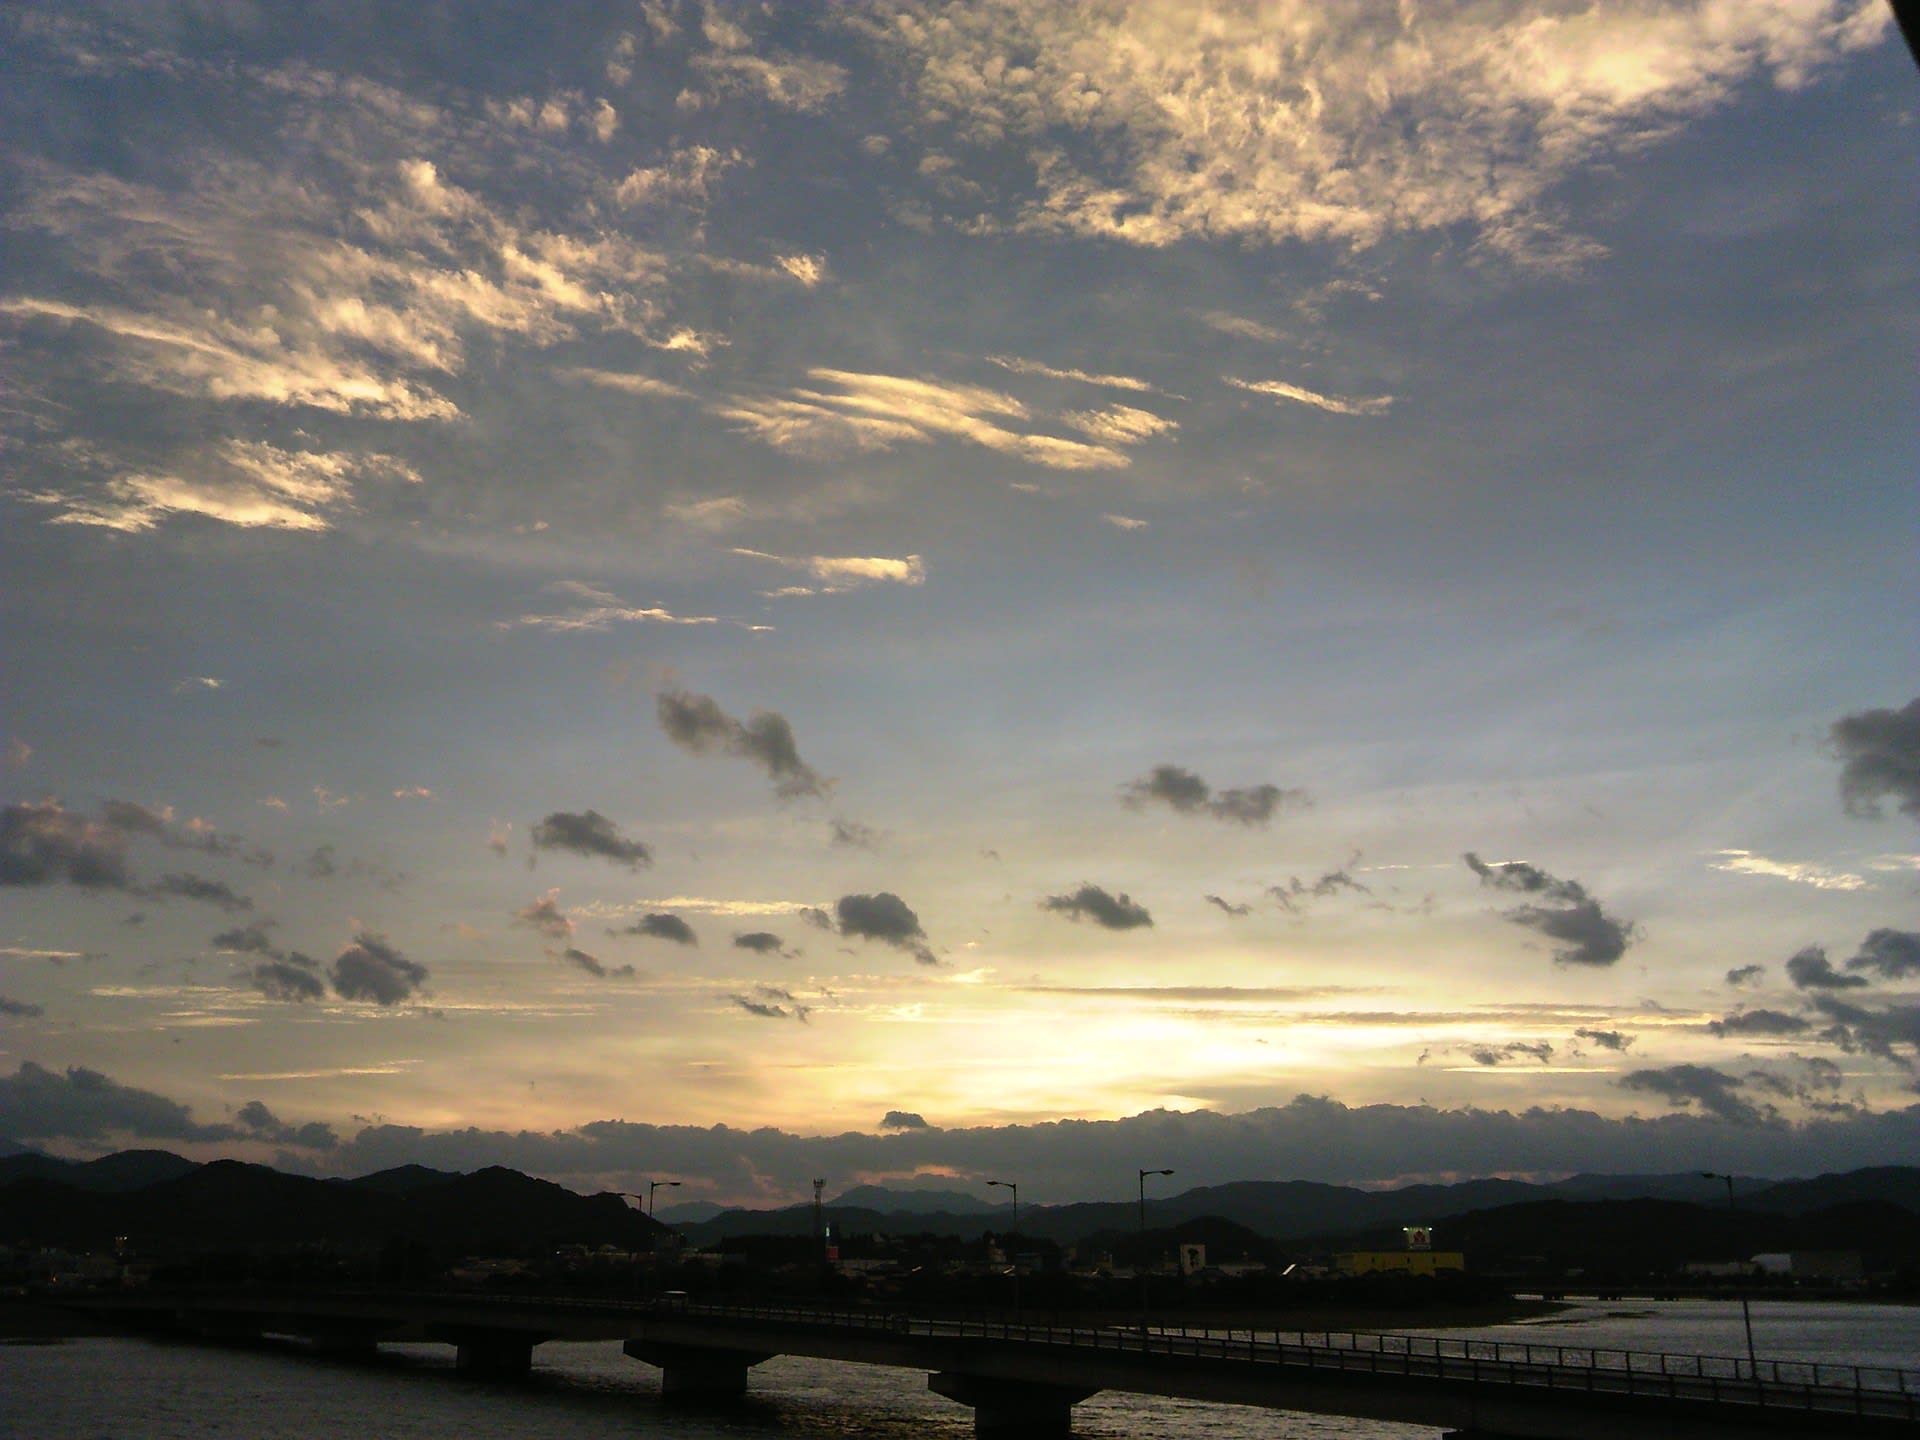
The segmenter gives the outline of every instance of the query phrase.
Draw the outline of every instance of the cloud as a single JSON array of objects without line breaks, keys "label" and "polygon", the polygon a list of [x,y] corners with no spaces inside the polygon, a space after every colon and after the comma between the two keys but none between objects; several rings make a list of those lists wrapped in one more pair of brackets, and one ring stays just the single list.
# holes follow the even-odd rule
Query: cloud
[{"label": "cloud", "polygon": [[295,1126],[283,1122],[260,1100],[246,1102],[234,1115],[235,1124],[255,1138],[303,1149],[324,1152],[336,1149],[339,1143],[338,1137],[331,1126],[317,1121]]},{"label": "cloud", "polygon": [[1846,872],[1837,872],[1818,865],[1775,861],[1744,850],[1724,850],[1717,853],[1723,858],[1712,862],[1711,868],[1726,872],[1765,876],[1808,885],[1815,888],[1849,891],[1867,888],[1869,882],[1864,877]]},{"label": "cloud", "polygon": [[1758,1036],[1780,1036],[1801,1034],[1812,1028],[1811,1023],[1804,1018],[1779,1011],[1764,1008],[1732,1012],[1723,1018],[1708,1022],[1706,1029],[1717,1037]]},{"label": "cloud", "polygon": [[1139,378],[1125,375],[1093,373],[1071,368],[1057,368],[1038,362],[1007,356],[991,355],[986,357],[989,362],[1015,373],[1028,374],[1135,392],[1152,392],[1157,389],[1151,383]]},{"label": "cloud", "polygon": [[20,1019],[37,1018],[45,1014],[43,1007],[36,1004],[16,1000],[4,995],[0,995],[0,1016]]},{"label": "cloud", "polygon": [[603,964],[596,956],[572,946],[568,946],[557,953],[560,959],[596,978],[631,978],[636,972],[634,967],[628,964],[610,968]]},{"label": "cloud", "polygon": [[1829,728],[1830,745],[1843,763],[1839,790],[1848,814],[1877,817],[1881,800],[1892,799],[1903,813],[1920,820],[1920,696],[1898,709],[1875,709],[1844,716]]},{"label": "cloud", "polygon": [[99,1072],[75,1066],[58,1073],[26,1060],[12,1076],[0,1076],[0,1134],[18,1141],[76,1140],[97,1141],[120,1135],[150,1140],[217,1141],[236,1138],[233,1127],[195,1123],[188,1107],[158,1094],[119,1084]]},{"label": "cloud", "polygon": [[254,965],[246,972],[249,982],[263,994],[274,1000],[296,1003],[322,999],[326,993],[326,987],[320,975],[318,961],[298,952],[292,952]]},{"label": "cloud", "polygon": [[1786,970],[1795,987],[1801,989],[1832,990],[1864,987],[1871,982],[1864,976],[1840,973],[1834,969],[1823,948],[1808,945],[1786,962]]},{"label": "cloud", "polygon": [[733,936],[732,943],[735,947],[762,954],[777,954],[784,953],[784,943],[778,935],[771,932],[754,932],[738,933]]},{"label": "cloud", "polygon": [[1846,962],[1849,972],[1869,971],[1884,980],[1898,980],[1920,974],[1920,932],[1897,931],[1889,928],[1879,928],[1870,932],[1856,955]]},{"label": "cloud", "polygon": [[1635,1037],[1623,1033],[1617,1030],[1606,1030],[1581,1028],[1575,1030],[1574,1034],[1577,1039],[1583,1039],[1604,1049],[1623,1053],[1633,1045]]},{"label": "cloud", "polygon": [[1739,1095],[1741,1080],[1715,1068],[1691,1064],[1676,1064],[1660,1068],[1635,1070],[1619,1078],[1617,1085],[1628,1090],[1659,1095],[1677,1107],[1697,1106],[1704,1112],[1738,1125],[1757,1125],[1765,1118],[1761,1110]]},{"label": "cloud", "polygon": [[1232,904],[1218,895],[1208,894],[1203,898],[1209,903],[1217,907],[1229,916],[1242,917],[1250,913],[1250,907],[1244,904]]},{"label": "cloud", "polygon": [[1545,1065],[1551,1062],[1555,1048],[1548,1042],[1525,1042],[1516,1041],[1498,1045],[1477,1045],[1468,1047],[1467,1054],[1475,1064],[1485,1067],[1496,1067],[1510,1060],[1524,1058]]},{"label": "cloud", "polygon": [[614,935],[634,935],[659,939],[690,946],[698,946],[698,937],[689,924],[677,915],[664,912],[643,914],[632,926],[617,930],[611,929],[607,933]]},{"label": "cloud", "polygon": [[1136,903],[1125,893],[1115,896],[1098,885],[1084,884],[1071,893],[1046,897],[1040,903],[1042,909],[1067,915],[1075,920],[1088,919],[1100,927],[1115,930],[1123,930],[1153,926],[1152,917],[1145,907]]},{"label": "cloud", "polygon": [[183,898],[212,905],[229,913],[251,910],[254,904],[251,899],[237,893],[225,883],[186,873],[166,874],[144,893],[157,897]]},{"label": "cloud", "polygon": [[790,557],[736,546],[731,552],[747,558],[763,560],[808,573],[821,583],[819,588],[789,587],[778,594],[837,594],[869,584],[893,583],[915,586],[925,583],[926,571],[922,557],[916,554],[899,557],[822,556]]},{"label": "cloud", "polygon": [[1276,399],[1287,400],[1335,414],[1354,416],[1385,414],[1393,403],[1393,396],[1352,398],[1323,394],[1283,381],[1250,381],[1225,376],[1227,385]]},{"label": "cloud", "polygon": [[593,809],[582,812],[553,812],[537,823],[530,833],[535,850],[563,850],[584,856],[605,858],[633,870],[652,864],[651,850],[644,843],[626,838],[612,821]]},{"label": "cloud", "polygon": [[546,591],[572,596],[577,603],[561,613],[545,614],[527,613],[513,619],[494,622],[498,629],[532,629],[559,634],[607,631],[616,624],[658,624],[674,626],[699,626],[743,623],[726,621],[714,616],[679,616],[659,606],[630,606],[610,592],[575,581],[558,581],[545,586]]},{"label": "cloud", "polygon": [[1730,969],[1726,973],[1724,979],[1729,986],[1738,987],[1757,982],[1765,973],[1765,965],[1752,963]]},{"label": "cloud", "polygon": [[496,855],[503,857],[507,854],[509,837],[513,828],[511,822],[490,821],[487,845]]},{"label": "cloud", "polygon": [[1064,423],[1095,441],[1109,446],[1136,445],[1179,428],[1178,422],[1136,407],[1121,405],[1113,405],[1098,411],[1064,411],[1060,418]]},{"label": "cloud", "polygon": [[221,932],[212,937],[210,944],[223,952],[245,954],[274,955],[278,953],[267,932],[276,924],[270,919]]},{"label": "cloud", "polygon": [[889,451],[903,444],[929,444],[942,439],[965,441],[1043,467],[1072,470],[1128,467],[1130,457],[1112,445],[1081,442],[1019,428],[1032,418],[1026,406],[1013,397],[986,387],[937,382],[918,378],[817,368],[807,372],[815,386],[792,389],[780,396],[738,397],[715,407],[716,414],[735,422],[741,431],[774,448],[815,458]]},{"label": "cloud", "polygon": [[550,939],[558,941],[566,940],[574,933],[575,923],[561,912],[557,899],[559,891],[553,888],[514,913],[515,922],[529,927]]},{"label": "cloud", "polygon": [[384,1007],[392,1006],[410,998],[420,990],[429,976],[428,968],[405,957],[378,935],[363,931],[335,958],[329,974],[335,991],[342,999],[370,1001]]},{"label": "cloud", "polygon": [[664,689],[656,696],[656,710],[661,727],[674,743],[696,754],[724,753],[748,759],[765,770],[781,798],[824,797],[834,784],[801,759],[790,723],[777,712],[756,709],[745,723],[727,715],[713,698],[677,689]]},{"label": "cloud", "polygon": [[1270,783],[1215,792],[1199,775],[1174,764],[1156,765],[1149,774],[1122,787],[1121,802],[1129,808],[1138,809],[1158,803],[1180,814],[1205,814],[1221,820],[1252,826],[1264,825],[1287,807],[1311,803],[1302,789],[1283,789]]},{"label": "cloud", "polygon": [[1502,913],[1509,922],[1536,930],[1561,944],[1552,952],[1556,965],[1610,966],[1619,960],[1635,936],[1635,925],[1609,916],[1577,881],[1560,880],[1522,861],[1488,864],[1470,852],[1462,858],[1486,887],[1539,896],[1543,903],[1525,904]]},{"label": "cloud", "polygon": [[[1905,1003],[1889,1004],[1875,1010],[1852,1003],[1831,992],[1820,992],[1810,998],[1814,1008],[1836,1022],[1821,1036],[1847,1051],[1863,1051],[1912,1071],[1916,1069],[1916,1055],[1920,1055],[1920,1005]],[[1909,1053],[1900,1053],[1903,1046]]]},{"label": "cloud", "polygon": [[767,985],[755,986],[754,998],[737,993],[727,996],[730,1001],[750,1014],[762,1019],[783,1019],[792,1018],[803,1024],[809,1023],[811,1007],[797,1002],[790,991]]},{"label": "cloud", "polygon": [[1300,908],[1298,902],[1304,899],[1325,899],[1347,890],[1363,894],[1371,894],[1369,887],[1353,878],[1352,870],[1361,857],[1356,851],[1343,866],[1323,873],[1312,882],[1304,882],[1297,876],[1290,877],[1284,885],[1278,884],[1269,887],[1266,893],[1273,898],[1286,910],[1296,912]]},{"label": "cloud", "polygon": [[835,847],[860,849],[870,851],[877,849],[880,839],[879,832],[861,822],[840,817],[835,817],[830,821],[831,843]]},{"label": "cloud", "polygon": [[126,834],[121,828],[65,811],[55,800],[10,804],[0,808],[0,885],[35,886],[66,882],[85,889],[131,889],[132,881],[125,857]]},{"label": "cloud", "polygon": [[[1756,81],[1794,90],[1846,55],[1875,44],[1889,26],[1885,6],[1842,3],[1719,11],[1622,7],[1544,13],[1530,4],[1381,10],[1283,2],[1211,6],[1206,25],[1185,24],[1177,6],[960,6],[925,17],[858,21],[911,85],[918,123],[898,130],[896,144],[914,138],[945,161],[932,197],[955,228],[1064,234],[1157,248],[1187,239],[1275,246],[1297,241],[1351,255],[1403,235],[1458,236],[1478,250],[1549,269],[1579,262],[1597,248],[1562,228],[1556,203],[1562,182],[1608,156],[1720,109]],[[1010,163],[1034,177],[1025,189],[1007,185]]]},{"label": "cloud", "polygon": [[1861,1114],[1822,1113],[1766,1125],[1737,1124],[1694,1105],[1649,1116],[1607,1114],[1558,1104],[1509,1109],[1386,1104],[1348,1105],[1326,1096],[1302,1094],[1288,1103],[1241,1112],[1155,1110],[1113,1119],[821,1134],[703,1124],[655,1125],[604,1118],[565,1128],[495,1130],[368,1124],[328,1164],[337,1174],[358,1175],[410,1162],[461,1172],[499,1163],[594,1190],[612,1173],[704,1176],[715,1199],[770,1207],[803,1200],[808,1175],[908,1176],[934,1170],[958,1176],[1020,1175],[1022,1196],[1044,1204],[1091,1198],[1130,1201],[1142,1154],[1178,1171],[1181,1184],[1199,1187],[1277,1174],[1324,1183],[1390,1185],[1476,1174],[1668,1173],[1696,1171],[1704,1154],[1734,1173],[1789,1176],[1920,1161],[1920,1107]]},{"label": "cloud", "polygon": [[881,1128],[887,1130],[923,1130],[928,1128],[928,1122],[919,1113],[896,1110],[889,1110],[883,1117],[880,1123]]},{"label": "cloud", "polygon": [[845,936],[874,940],[906,951],[920,964],[936,966],[939,962],[930,947],[917,915],[899,896],[889,891],[871,894],[846,894],[836,900],[835,911],[839,932]]}]

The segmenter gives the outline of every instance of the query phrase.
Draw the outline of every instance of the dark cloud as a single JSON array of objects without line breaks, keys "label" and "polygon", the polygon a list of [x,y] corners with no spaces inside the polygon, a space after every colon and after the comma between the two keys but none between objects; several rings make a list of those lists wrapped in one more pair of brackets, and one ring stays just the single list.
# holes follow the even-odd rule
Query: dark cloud
[{"label": "dark cloud", "polygon": [[1765,974],[1765,966],[1756,963],[1730,969],[1726,972],[1725,981],[1729,986],[1740,987],[1759,980]]},{"label": "dark cloud", "polygon": [[589,952],[569,946],[557,953],[562,960],[597,978],[630,978],[636,973],[632,964],[609,968]]},{"label": "dark cloud", "polygon": [[882,1119],[880,1123],[882,1129],[893,1130],[923,1130],[928,1128],[927,1122],[919,1113],[896,1110],[889,1110]]},{"label": "dark cloud", "polygon": [[170,828],[170,816],[135,802],[110,799],[101,805],[101,818],[108,824],[130,835],[140,835],[158,838],[166,835]]},{"label": "dark cloud", "polygon": [[838,898],[835,908],[840,934],[847,936],[874,940],[907,951],[921,964],[934,965],[938,963],[916,914],[899,896],[889,891],[873,894],[849,894]]},{"label": "dark cloud", "polygon": [[837,817],[830,821],[831,843],[836,847],[861,849],[871,851],[878,849],[880,837],[877,831],[860,822]]},{"label": "dark cloud", "polygon": [[338,871],[335,848],[330,844],[323,844],[311,852],[303,863],[303,872],[310,878],[319,879],[332,878]]},{"label": "dark cloud", "polygon": [[1515,1042],[1497,1046],[1489,1045],[1468,1046],[1467,1054],[1476,1064],[1492,1068],[1514,1059],[1529,1059],[1543,1065],[1551,1062],[1555,1048],[1548,1042]]},{"label": "dark cloud", "polygon": [[215,934],[210,943],[216,948],[224,952],[273,956],[279,954],[267,932],[276,925],[273,920],[263,920]]},{"label": "dark cloud", "polygon": [[778,712],[755,710],[744,723],[726,714],[713,698],[677,689],[664,689],[656,697],[657,716],[664,731],[674,743],[696,754],[720,753],[748,759],[766,771],[782,798],[828,795],[833,784],[800,758],[790,723]]},{"label": "dark cloud", "polygon": [[782,1020],[792,1018],[803,1024],[809,1023],[810,1007],[797,1001],[790,991],[769,985],[758,985],[752,997],[736,993],[728,997],[731,1002],[757,1018]]},{"label": "dark cloud", "polygon": [[644,843],[626,838],[612,821],[593,809],[578,813],[554,812],[533,826],[531,834],[534,849],[564,850],[591,857],[606,858],[634,870],[652,863],[651,851]]},{"label": "dark cloud", "polygon": [[409,998],[421,989],[429,975],[428,967],[406,958],[378,935],[362,931],[334,960],[329,974],[335,991],[343,999],[369,1001],[384,1006],[391,1006]]},{"label": "dark cloud", "polygon": [[1843,766],[1839,784],[1844,805],[1850,814],[1878,816],[1881,799],[1892,799],[1901,811],[1920,820],[1920,696],[1898,710],[1876,709],[1845,716],[1830,726],[1830,741]]},{"label": "dark cloud", "polygon": [[1180,814],[1205,814],[1221,820],[1253,826],[1267,824],[1286,807],[1309,804],[1307,793],[1300,789],[1284,789],[1269,783],[1215,792],[1202,777],[1175,764],[1156,765],[1147,776],[1128,783],[1121,791],[1122,804],[1137,810],[1151,804],[1162,804]]},{"label": "dark cloud", "polygon": [[621,930],[609,930],[608,934],[645,936],[691,946],[698,946],[698,937],[689,924],[679,916],[664,911],[644,915],[631,926]]},{"label": "dark cloud", "polygon": [[39,1005],[16,1000],[4,995],[0,995],[0,1016],[11,1018],[37,1018],[44,1015],[44,1009]]},{"label": "dark cloud", "polygon": [[0,885],[37,886],[64,882],[87,889],[131,890],[133,881],[125,857],[126,832],[116,826],[68,812],[53,800],[0,806]]},{"label": "dark cloud", "polygon": [[1786,970],[1794,985],[1801,989],[1834,990],[1866,987],[1870,982],[1865,976],[1840,973],[1834,969],[1823,948],[1809,945],[1786,961]]},{"label": "dark cloud", "polygon": [[1353,878],[1352,869],[1361,858],[1356,852],[1342,867],[1325,872],[1311,883],[1304,882],[1296,875],[1283,885],[1270,886],[1267,892],[1285,909],[1296,912],[1301,899],[1325,899],[1347,890],[1363,894],[1371,894],[1369,887]]},{"label": "dark cloud", "polygon": [[1244,904],[1233,904],[1216,895],[1209,894],[1204,897],[1207,902],[1217,907],[1229,916],[1242,917],[1250,913],[1250,907]]},{"label": "dark cloud", "polygon": [[557,899],[558,890],[551,890],[513,913],[515,923],[527,926],[552,940],[565,940],[573,934],[575,923],[560,910]]},{"label": "dark cloud", "polygon": [[298,1003],[324,998],[326,992],[317,961],[297,951],[253,965],[247,972],[250,983],[262,993],[275,1000]]},{"label": "dark cloud", "polygon": [[1122,930],[1153,926],[1152,917],[1145,907],[1136,903],[1125,892],[1117,896],[1094,884],[1083,884],[1071,893],[1046,897],[1039,903],[1044,910],[1065,914],[1076,920],[1084,918],[1104,928]]},{"label": "dark cloud", "polygon": [[831,931],[835,928],[833,918],[824,908],[808,906],[801,909],[798,914],[805,923],[823,930]]},{"label": "dark cloud", "polygon": [[1716,1068],[1691,1064],[1677,1064],[1661,1068],[1636,1070],[1621,1077],[1617,1083],[1624,1089],[1659,1095],[1677,1107],[1697,1106],[1704,1112],[1738,1125],[1760,1124],[1765,1117],[1760,1109],[1740,1095],[1741,1080]]},{"label": "dark cloud", "polygon": [[1633,1045],[1635,1038],[1616,1030],[1605,1030],[1582,1028],[1574,1032],[1576,1039],[1583,1039],[1602,1048],[1623,1053]]},{"label": "dark cloud", "polygon": [[736,947],[763,954],[783,953],[784,943],[778,935],[771,932],[758,932],[736,933],[731,942]]},{"label": "dark cloud", "polygon": [[1802,1017],[1770,1009],[1739,1010],[1722,1018],[1708,1022],[1706,1027],[1709,1032],[1719,1037],[1748,1036],[1783,1036],[1803,1033],[1811,1028],[1811,1023]]},{"label": "dark cloud", "polygon": [[1857,954],[1846,962],[1849,972],[1870,971],[1884,980],[1903,979],[1920,973],[1920,932],[1905,932],[1882,927],[1869,933]]},{"label": "dark cloud", "polygon": [[1538,901],[1501,912],[1509,922],[1534,930],[1559,943],[1552,954],[1556,964],[1601,967],[1615,964],[1635,937],[1635,925],[1612,918],[1578,881],[1558,879],[1528,863],[1515,861],[1489,865],[1470,851],[1462,858],[1487,887],[1540,897]]},{"label": "dark cloud", "polygon": [[229,913],[248,911],[253,908],[253,900],[236,892],[223,882],[187,873],[166,874],[145,893],[158,897],[162,896],[187,899],[212,905]]},{"label": "dark cloud", "polygon": [[235,1124],[255,1137],[277,1144],[318,1151],[330,1151],[338,1147],[338,1138],[331,1126],[318,1122],[295,1126],[283,1122],[261,1100],[246,1102],[234,1115]]},{"label": "dark cloud", "polygon": [[718,1198],[753,1197],[769,1208],[799,1199],[807,1175],[909,1176],[930,1171],[972,1176],[1019,1175],[1023,1199],[1045,1204],[1088,1198],[1132,1201],[1141,1157],[1177,1170],[1181,1186],[1217,1185],[1276,1173],[1323,1183],[1378,1185],[1466,1173],[1656,1173],[1697,1171],[1705,1157],[1728,1172],[1785,1177],[1882,1165],[1920,1165],[1920,1106],[1869,1113],[1820,1112],[1767,1125],[1734,1124],[1697,1106],[1622,1117],[1561,1104],[1501,1108],[1379,1104],[1349,1106],[1327,1096],[1301,1095],[1286,1104],[1233,1113],[1156,1111],[1121,1118],[817,1135],[719,1124],[655,1125],[609,1119],[558,1129],[428,1131],[409,1126],[370,1123],[327,1163],[334,1173],[356,1175],[411,1162],[461,1172],[499,1163],[586,1189],[603,1188],[609,1173],[700,1175],[710,1181]]},{"label": "dark cloud", "polygon": [[10,1077],[0,1077],[0,1134],[17,1141],[73,1140],[96,1141],[122,1135],[152,1140],[219,1141],[237,1138],[232,1126],[196,1124],[187,1106],[154,1093],[119,1084],[101,1073],[76,1066],[57,1073],[28,1060]]},{"label": "dark cloud", "polygon": [[1822,1037],[1850,1052],[1857,1051],[1872,1054],[1909,1070],[1916,1069],[1914,1055],[1920,1052],[1920,1005],[1894,1004],[1872,1009],[1843,1000],[1836,994],[1825,992],[1810,997],[1814,1008],[1836,1022],[1822,1033]]}]

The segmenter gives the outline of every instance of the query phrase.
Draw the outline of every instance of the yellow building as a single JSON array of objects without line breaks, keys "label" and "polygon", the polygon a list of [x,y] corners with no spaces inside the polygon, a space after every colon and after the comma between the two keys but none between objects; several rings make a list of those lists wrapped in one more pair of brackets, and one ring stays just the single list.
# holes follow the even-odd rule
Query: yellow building
[{"label": "yellow building", "polygon": [[1399,1273],[1429,1277],[1443,1271],[1466,1271],[1463,1252],[1440,1252],[1428,1250],[1407,1250],[1402,1251],[1363,1251],[1339,1253],[1333,1257],[1334,1271],[1345,1276],[1379,1273]]}]

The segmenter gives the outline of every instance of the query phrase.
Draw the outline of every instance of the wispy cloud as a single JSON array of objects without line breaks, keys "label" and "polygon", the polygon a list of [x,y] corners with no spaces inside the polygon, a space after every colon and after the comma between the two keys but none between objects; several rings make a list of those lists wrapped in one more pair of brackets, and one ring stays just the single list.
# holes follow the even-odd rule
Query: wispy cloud
[{"label": "wispy cloud", "polygon": [[781,395],[736,398],[715,406],[716,413],[737,423],[746,433],[777,449],[824,457],[862,451],[887,451],[903,444],[927,444],[939,439],[962,440],[1045,467],[1067,469],[1123,468],[1130,463],[1124,453],[1111,447],[1037,433],[1024,426],[1031,418],[1027,406],[1009,395],[980,386],[956,385],[909,377],[816,368],[807,372],[818,388],[795,388]]},{"label": "wispy cloud", "polygon": [[1848,891],[1867,888],[1869,884],[1865,877],[1812,864],[1772,860],[1745,850],[1729,849],[1715,852],[1718,858],[1710,862],[1711,868],[1725,872],[1769,877],[1807,885],[1815,888]]},{"label": "wispy cloud", "polygon": [[1225,383],[1240,389],[1282,400],[1288,400],[1336,414],[1347,415],[1375,415],[1387,413],[1394,397],[1386,396],[1354,398],[1323,394],[1289,382],[1274,380],[1250,381],[1228,376]]}]

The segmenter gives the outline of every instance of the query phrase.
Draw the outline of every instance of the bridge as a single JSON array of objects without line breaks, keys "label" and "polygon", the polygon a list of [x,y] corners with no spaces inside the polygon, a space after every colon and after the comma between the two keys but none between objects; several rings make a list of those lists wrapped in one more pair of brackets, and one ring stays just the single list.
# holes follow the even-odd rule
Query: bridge
[{"label": "bridge", "polygon": [[1363,1332],[1092,1326],[996,1319],[951,1320],[872,1310],[693,1304],[681,1299],[631,1302],[462,1294],[397,1294],[369,1291],[277,1296],[254,1294],[89,1297],[83,1308],[126,1321],[219,1340],[285,1334],[331,1350],[372,1350],[380,1341],[427,1340],[453,1344],[462,1370],[493,1375],[525,1373],[536,1345],[551,1340],[620,1340],[627,1355],[662,1370],[662,1395],[720,1397],[744,1394],[752,1366],[782,1354],[923,1370],[933,1391],[972,1407],[979,1437],[1069,1436],[1072,1406],[1102,1389],[1431,1426],[1463,1440],[1706,1440],[1835,1440],[1839,1437],[1920,1437],[1920,1373],[1836,1364],[1769,1361],[1533,1343]]}]

